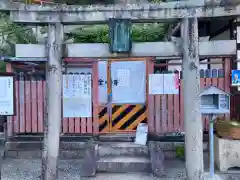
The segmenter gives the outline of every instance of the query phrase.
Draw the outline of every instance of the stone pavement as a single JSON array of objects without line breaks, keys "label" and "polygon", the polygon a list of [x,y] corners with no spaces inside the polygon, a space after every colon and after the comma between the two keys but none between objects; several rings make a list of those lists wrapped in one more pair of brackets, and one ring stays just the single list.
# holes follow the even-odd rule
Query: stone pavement
[{"label": "stone pavement", "polygon": [[[59,180],[117,180],[121,180],[123,179],[132,180],[184,180],[185,178],[184,167],[184,163],[180,161],[166,161],[167,170],[168,178],[156,178],[149,174],[134,173],[124,174],[109,174],[98,173],[96,177],[92,178],[80,178],[80,174],[79,170],[82,162],[75,160],[59,160]],[[30,159],[5,159],[2,168],[2,180],[40,180],[39,176],[41,171],[41,160],[37,159],[38,160]],[[240,170],[238,174],[223,174],[219,175],[219,178],[214,180],[240,180]]]}]

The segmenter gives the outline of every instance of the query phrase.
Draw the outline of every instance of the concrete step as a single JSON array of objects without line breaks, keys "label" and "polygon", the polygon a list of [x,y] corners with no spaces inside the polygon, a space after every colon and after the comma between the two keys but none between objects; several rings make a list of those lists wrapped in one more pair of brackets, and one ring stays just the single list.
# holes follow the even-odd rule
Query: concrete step
[{"label": "concrete step", "polygon": [[[13,151],[30,150],[42,150],[43,148],[43,141],[21,141],[17,142],[6,142],[5,146],[6,148],[6,150]],[[75,150],[84,149],[86,146],[86,142],[66,142],[62,141],[64,142],[60,142],[60,147],[59,145],[60,150]]]},{"label": "concrete step", "polygon": [[[29,150],[27,151],[9,151],[5,152],[5,156],[8,158],[23,158],[34,159],[38,159],[42,157],[42,151],[40,150],[35,150],[29,151]],[[81,159],[83,158],[85,154],[84,150],[71,151],[65,150],[61,150],[59,154],[60,159]]]},{"label": "concrete step", "polygon": [[122,156],[119,156],[115,157],[101,157],[100,160],[97,161],[97,172],[103,172],[118,173],[137,172],[151,172],[151,167],[149,158],[143,157],[134,157]]},{"label": "concrete step", "polygon": [[135,138],[136,134],[137,133],[123,133],[125,134],[119,133],[120,134],[116,133],[118,134],[104,134],[99,136],[98,139],[101,142],[133,142]]},{"label": "concrete step", "polygon": [[[148,146],[137,145],[133,142],[114,142],[98,142],[99,146],[98,153],[100,157],[117,156],[138,156],[149,157]],[[6,156],[9,157],[28,157],[37,158],[41,157],[41,151],[43,146],[42,141],[22,141],[20,142],[6,142],[5,146]],[[60,142],[60,158],[66,159],[67,158],[72,159],[77,158],[81,158],[84,156],[84,152],[87,146],[86,142]],[[180,142],[158,142],[164,153],[165,159],[176,159],[176,147],[180,146],[184,147],[184,143]],[[206,143],[204,143],[204,151],[206,152],[208,148]]]},{"label": "concrete step", "polygon": [[[165,151],[175,151],[177,147],[184,147],[184,142],[163,142],[159,141],[158,143],[162,150]],[[203,151],[207,151],[208,147],[208,143],[207,142],[203,142]]]},{"label": "concrete step", "polygon": [[[31,158],[36,159],[41,158],[42,154],[42,151],[38,150],[30,150],[22,151],[24,150],[20,151],[7,151],[5,152],[5,156],[9,158]],[[148,154],[147,156],[146,152],[141,153],[140,151],[134,154],[133,152],[124,149],[122,150],[118,150],[115,152],[108,152],[104,153],[104,151],[102,148],[99,152],[100,157],[108,157],[121,156],[125,156],[132,157],[131,153],[132,155],[133,153],[133,157],[136,156],[148,157]],[[60,159],[82,159],[84,155],[84,150],[61,150],[60,153]],[[176,159],[176,152],[174,151],[165,151],[163,152],[165,160],[171,160]],[[207,154],[209,152],[204,152],[204,154]]]},{"label": "concrete step", "polygon": [[[43,141],[13,141],[9,142],[6,142],[5,147],[6,145],[6,150],[41,150],[43,146]],[[102,141],[98,142],[101,147],[102,145],[105,149],[106,146],[110,146],[113,148],[117,148],[119,147],[120,149],[125,148],[139,148],[144,149],[140,146],[142,145],[137,145],[133,143],[135,142],[123,142],[119,141],[105,142],[100,142]],[[71,142],[67,141],[63,141],[61,142],[60,143],[60,149],[63,150],[75,150],[82,149],[86,147],[86,142],[76,141]],[[159,144],[163,151],[175,151],[176,147],[182,146],[183,147],[184,146],[184,142],[159,142]],[[208,143],[204,142],[204,151],[208,150],[207,149],[207,144]]]},{"label": "concrete step", "polygon": [[[158,180],[160,179],[152,176],[154,175],[150,174],[152,173],[137,172],[133,172],[131,173],[98,173],[97,172],[96,177],[92,178],[89,178],[89,180],[97,180],[95,179],[100,180]],[[167,180],[166,179],[166,178],[162,179],[159,180]]]},{"label": "concrete step", "polygon": [[[148,157],[149,155],[148,146],[138,145],[133,142],[100,142],[99,145],[99,155],[100,157],[115,156],[144,156]],[[179,147],[184,147],[184,143],[182,142],[159,142],[159,144],[162,149],[165,159],[172,159],[176,158],[176,148]],[[207,150],[207,143],[204,143],[204,152],[208,151]]]},{"label": "concrete step", "polygon": [[147,146],[139,145],[129,142],[107,142],[105,143],[99,143],[99,152],[98,152],[100,157],[115,156],[148,156],[148,148]]}]

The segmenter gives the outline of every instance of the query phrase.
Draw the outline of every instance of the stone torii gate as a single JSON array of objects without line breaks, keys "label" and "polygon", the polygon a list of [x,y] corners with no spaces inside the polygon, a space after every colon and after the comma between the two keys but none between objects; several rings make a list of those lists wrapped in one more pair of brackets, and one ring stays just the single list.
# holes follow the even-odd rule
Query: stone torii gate
[{"label": "stone torii gate", "polygon": [[[185,141],[187,180],[204,180],[203,173],[204,173],[203,162],[203,141],[202,126],[200,110],[200,99],[199,95],[200,89],[199,60],[198,25],[198,19],[206,18],[229,17],[236,17],[240,15],[240,5],[233,7],[231,3],[227,6],[221,6],[223,1],[217,0],[206,0],[204,1],[193,1],[173,2],[157,4],[118,5],[98,6],[84,6],[48,5],[29,5],[7,2],[0,2],[0,10],[6,10],[11,11],[11,18],[13,22],[19,23],[39,25],[44,25],[48,24],[48,43],[47,48],[48,56],[47,75],[48,87],[55,87],[53,88],[48,88],[47,99],[48,99],[47,108],[47,119],[54,119],[54,121],[49,121],[48,135],[47,138],[49,146],[47,150],[49,161],[46,173],[45,179],[56,179],[56,174],[59,140],[61,117],[61,104],[62,76],[61,51],[63,40],[63,25],[82,24],[96,24],[105,23],[111,18],[131,19],[132,23],[159,22],[165,22],[181,20],[181,33],[182,43],[181,47],[183,62],[183,71],[184,111]],[[53,137],[54,141],[50,141]]]}]

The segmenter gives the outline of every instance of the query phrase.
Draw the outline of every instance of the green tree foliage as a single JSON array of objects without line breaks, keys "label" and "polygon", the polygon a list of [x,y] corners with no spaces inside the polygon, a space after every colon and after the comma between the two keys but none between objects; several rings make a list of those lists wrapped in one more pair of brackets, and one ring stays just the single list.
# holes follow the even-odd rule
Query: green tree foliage
[{"label": "green tree foliage", "polygon": [[[73,39],[74,43],[107,43],[109,42],[108,31],[108,26],[106,25],[96,25],[94,26],[85,27],[81,28],[77,28],[73,31],[72,32],[67,34],[67,37]],[[137,42],[152,42],[159,41],[163,40],[166,30],[166,26],[163,24],[142,24],[140,25],[133,25],[131,35],[132,41]]]},{"label": "green tree foliage", "polygon": [[9,56],[13,56],[14,54],[14,45],[17,43],[27,44],[32,43],[37,43],[36,37],[32,30],[32,28],[25,26],[16,24],[11,22],[9,18],[9,15],[4,13],[0,13],[0,36],[1,40],[0,52],[2,55]]},{"label": "green tree foliage", "polygon": [[[1,12],[0,15],[0,56],[14,56],[14,45],[18,43],[26,44],[31,43],[37,43],[36,37],[33,32],[31,28],[25,26],[12,23],[9,18],[9,15],[5,13]],[[0,71],[5,71],[5,64],[2,62],[0,62]]]}]

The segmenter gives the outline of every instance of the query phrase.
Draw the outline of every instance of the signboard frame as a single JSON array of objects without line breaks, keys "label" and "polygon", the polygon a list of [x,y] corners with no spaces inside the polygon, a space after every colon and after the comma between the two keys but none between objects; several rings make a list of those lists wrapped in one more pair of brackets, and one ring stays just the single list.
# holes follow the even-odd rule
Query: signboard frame
[{"label": "signboard frame", "polygon": [[[180,75],[178,73],[174,73],[174,72],[172,73],[157,73],[149,74],[148,77],[148,93],[151,95],[178,95],[180,92]],[[170,78],[168,77],[172,78],[174,84],[171,85],[174,87],[175,87],[174,93],[172,89],[169,94],[169,88],[168,91],[165,89],[165,78]],[[166,81],[168,84],[169,86],[169,82],[167,79]],[[158,80],[160,80],[155,82],[156,78]]]},{"label": "signboard frame", "polygon": [[15,87],[16,89],[15,84],[15,74],[11,72],[0,72],[0,78],[3,77],[8,77],[12,78],[13,82],[13,87],[12,85],[13,89],[13,93],[12,91],[13,95],[12,93],[13,99],[13,103],[12,101],[13,109],[13,113],[10,115],[1,115],[0,113],[0,116],[15,116],[16,114],[16,95],[15,91],[16,91]]},{"label": "signboard frame", "polygon": [[[231,86],[235,87],[239,87],[240,85],[240,70],[232,70],[231,73]],[[236,77],[238,82],[235,83],[234,81],[234,77]]]},{"label": "signboard frame", "polygon": [[[68,74],[63,74],[63,76],[66,76],[68,79],[68,76],[75,76],[75,75],[79,76],[83,76],[85,78],[89,76],[90,78],[90,104],[89,102],[90,108],[88,109],[91,109],[91,113],[90,114],[85,116],[86,115],[76,116],[67,116],[65,112],[64,113],[64,108],[66,104],[64,106],[64,103],[68,98],[65,97],[64,94],[64,86],[65,80],[64,82],[64,77],[63,78],[63,82],[62,86],[63,90],[62,97],[62,109],[63,109],[62,113],[62,117],[65,118],[74,118],[72,117],[77,118],[75,117],[80,118],[92,118],[93,116],[93,111],[92,113],[93,108],[92,99],[92,74],[78,74],[66,73]],[[73,100],[72,98],[69,99]],[[80,109],[79,111],[81,112]]]}]

